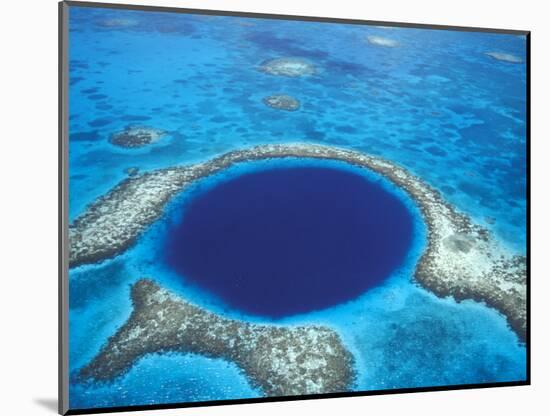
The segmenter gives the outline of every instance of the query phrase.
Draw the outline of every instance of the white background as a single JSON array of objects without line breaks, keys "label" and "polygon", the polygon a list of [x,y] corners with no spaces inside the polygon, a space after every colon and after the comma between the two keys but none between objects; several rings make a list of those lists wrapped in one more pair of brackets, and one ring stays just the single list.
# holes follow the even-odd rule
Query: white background
[{"label": "white background", "polygon": [[[55,414],[57,387],[57,0],[2,1],[0,16],[1,123],[0,128],[0,320],[0,414],[30,416]],[[281,415],[296,415],[305,413],[342,415],[347,414],[468,415],[491,414],[508,415],[549,413],[550,379],[549,311],[550,295],[546,260],[550,258],[547,248],[549,227],[548,185],[549,111],[547,105],[550,45],[548,15],[544,1],[470,0],[383,0],[375,1],[339,0],[324,2],[312,0],[265,0],[261,2],[249,0],[184,0],[135,2],[145,4],[363,19],[532,30],[532,374],[532,386],[464,391],[424,393],[267,404],[244,405],[148,412],[147,415]]]}]

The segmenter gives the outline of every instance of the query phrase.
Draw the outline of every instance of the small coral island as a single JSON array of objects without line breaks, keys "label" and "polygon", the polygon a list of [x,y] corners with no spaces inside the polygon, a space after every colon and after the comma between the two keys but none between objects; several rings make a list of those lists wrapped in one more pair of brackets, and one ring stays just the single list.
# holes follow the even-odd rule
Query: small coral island
[{"label": "small coral island", "polygon": [[344,346],[338,334],[331,329],[321,326],[288,326],[262,325],[224,318],[189,303],[147,279],[142,279],[133,285],[131,295],[134,310],[128,320],[107,343],[95,358],[79,372],[79,377],[84,380],[109,381],[125,373],[139,359],[148,353],[161,352],[177,352],[201,354],[209,357],[230,360],[240,367],[253,386],[258,387],[268,396],[297,395],[348,391],[354,379],[353,358]]},{"label": "small coral island", "polygon": [[[237,164],[258,160],[293,157],[342,161],[380,174],[408,193],[418,205],[428,229],[427,245],[416,267],[415,278],[419,284],[441,297],[451,296],[458,301],[470,299],[482,302],[502,313],[521,341],[526,340],[526,259],[507,250],[484,228],[446,202],[437,191],[402,167],[381,158],[334,147],[300,143],[294,144],[263,145],[248,149],[232,151],[202,163],[140,173],[126,179],[91,205],[70,226],[70,267],[98,262],[122,253],[155,221],[161,217],[165,206],[173,197],[196,181]],[[81,377],[102,380],[107,380],[122,374],[143,355],[153,352],[172,351],[192,352],[228,359],[240,366],[251,381],[269,395],[320,393],[346,390],[352,382],[352,358],[334,331],[321,326],[303,327],[260,325],[227,319],[192,305],[161,288],[150,280],[140,280],[132,289],[134,311],[129,319],[107,343],[100,353],[81,372]]]},{"label": "small coral island", "polygon": [[262,100],[265,105],[275,109],[289,111],[297,111],[300,107],[300,102],[292,96],[281,94],[273,95],[266,97]]},{"label": "small coral island", "polygon": [[146,126],[139,126],[136,125],[127,127],[123,130],[112,134],[109,141],[114,145],[127,148],[136,148],[145,146],[156,142],[162,138],[166,133],[165,131]]},{"label": "small coral island", "polygon": [[316,67],[309,61],[303,58],[291,57],[286,57],[284,58],[278,58],[269,60],[262,63],[259,69],[267,74],[290,77],[297,77],[316,74]]}]

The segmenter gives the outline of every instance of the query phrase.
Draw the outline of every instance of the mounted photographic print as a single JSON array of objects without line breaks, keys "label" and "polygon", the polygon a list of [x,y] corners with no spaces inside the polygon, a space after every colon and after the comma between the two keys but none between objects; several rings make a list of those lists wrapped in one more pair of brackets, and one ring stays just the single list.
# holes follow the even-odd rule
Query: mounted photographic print
[{"label": "mounted photographic print", "polygon": [[529,126],[529,32],[91,3],[62,2],[60,14],[60,413],[69,414],[465,388],[529,384],[529,276],[528,272]]}]

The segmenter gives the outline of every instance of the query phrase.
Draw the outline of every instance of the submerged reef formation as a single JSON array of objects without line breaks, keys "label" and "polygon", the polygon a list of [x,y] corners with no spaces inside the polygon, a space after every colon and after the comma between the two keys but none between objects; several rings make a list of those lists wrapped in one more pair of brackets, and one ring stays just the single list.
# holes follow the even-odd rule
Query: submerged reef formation
[{"label": "submerged reef formation", "polygon": [[297,111],[300,107],[300,102],[292,96],[281,94],[273,95],[266,97],[262,100],[265,105],[275,109],[290,111]]},{"label": "submerged reef formation", "polygon": [[162,138],[166,133],[165,131],[146,126],[133,125],[127,127],[123,130],[115,133],[111,135],[110,140],[111,143],[117,146],[128,148],[135,148],[144,146],[156,142]]},{"label": "submerged reef formation", "polygon": [[379,173],[407,192],[420,208],[428,229],[428,244],[417,265],[415,275],[417,282],[439,296],[453,296],[456,300],[471,299],[483,302],[504,314],[512,328],[523,341],[526,336],[526,261],[525,256],[515,255],[500,245],[485,228],[473,223],[470,218],[459,212],[442,198],[439,192],[403,168],[389,161],[354,151],[325,146],[299,143],[294,144],[264,145],[230,152],[203,163],[148,172],[125,180],[91,205],[70,227],[70,267],[102,260],[121,253],[132,244],[147,227],[161,216],[165,205],[175,194],[180,192],[197,179],[216,173],[237,163],[263,159],[291,157],[325,159],[342,161]]},{"label": "submerged reef formation", "polygon": [[96,24],[101,27],[108,28],[123,28],[135,26],[138,24],[138,21],[133,19],[115,18],[111,18],[113,19],[105,19],[97,21]]},{"label": "submerged reef formation", "polygon": [[388,47],[396,47],[400,44],[395,40],[378,36],[367,36],[367,41],[371,44],[379,46]]},{"label": "submerged reef formation", "polygon": [[523,63],[523,61],[521,58],[511,54],[499,52],[487,52],[486,55],[500,61],[511,63]]},{"label": "submerged reef formation", "polygon": [[194,305],[160,287],[151,280],[143,279],[135,283],[131,292],[133,311],[127,322],[113,335],[95,358],[79,372],[79,377],[85,380],[108,381],[125,373],[139,359],[148,353],[163,352],[197,353],[209,357],[230,360],[240,367],[253,386],[258,387],[268,396],[299,395],[347,391],[354,379],[353,358],[344,346],[337,332],[322,326],[282,326],[254,324],[225,318]]},{"label": "submerged reef formation", "polygon": [[137,167],[129,167],[125,169],[124,168],[124,173],[131,177],[136,176],[139,172],[139,168]]},{"label": "submerged reef formation", "polygon": [[296,77],[308,75],[312,75],[316,73],[316,69],[314,65],[306,59],[293,57],[286,58],[278,58],[269,60],[262,63],[259,69],[264,72],[273,75],[292,77]]}]

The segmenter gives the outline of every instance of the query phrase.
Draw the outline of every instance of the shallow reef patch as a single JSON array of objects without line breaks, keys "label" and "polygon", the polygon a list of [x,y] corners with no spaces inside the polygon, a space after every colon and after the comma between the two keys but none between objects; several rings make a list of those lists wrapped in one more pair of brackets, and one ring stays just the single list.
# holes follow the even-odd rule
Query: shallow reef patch
[{"label": "shallow reef patch", "polygon": [[262,63],[259,68],[262,72],[273,75],[291,77],[297,77],[311,75],[315,74],[317,71],[313,63],[303,58],[291,57],[282,57],[284,58],[279,58],[268,60]]},{"label": "shallow reef patch", "polygon": [[156,142],[162,138],[166,133],[165,131],[147,126],[135,125],[127,127],[123,130],[112,134],[109,140],[112,144],[120,147],[131,148],[136,148],[145,146]]},{"label": "shallow reef patch", "polygon": [[[384,311],[382,316],[369,317],[363,326],[358,329],[356,339],[364,353],[371,369],[366,376],[369,380],[365,386],[371,386],[376,389],[403,388],[412,386],[421,387],[429,387],[453,384],[484,383],[509,380],[520,380],[524,378],[525,365],[520,352],[523,348],[513,342],[514,334],[500,327],[496,328],[493,319],[497,319],[494,312],[472,302],[461,305],[445,300],[434,299],[428,292],[408,292],[394,311]],[[480,319],[480,313],[485,317]],[[378,335],[372,338],[373,333]]]},{"label": "shallow reef patch", "polygon": [[490,57],[499,61],[510,63],[514,63],[519,64],[523,63],[523,59],[519,57],[512,54],[501,52],[487,52],[486,55]]},{"label": "shallow reef patch", "polygon": [[399,43],[395,40],[383,37],[377,36],[368,36],[367,39],[368,43],[372,44],[373,45],[385,47],[389,47],[391,48],[399,46]]},{"label": "shallow reef patch", "polygon": [[271,95],[263,98],[262,102],[267,106],[275,109],[289,111],[297,111],[300,107],[300,102],[295,98],[291,96],[284,94],[277,94]]}]

